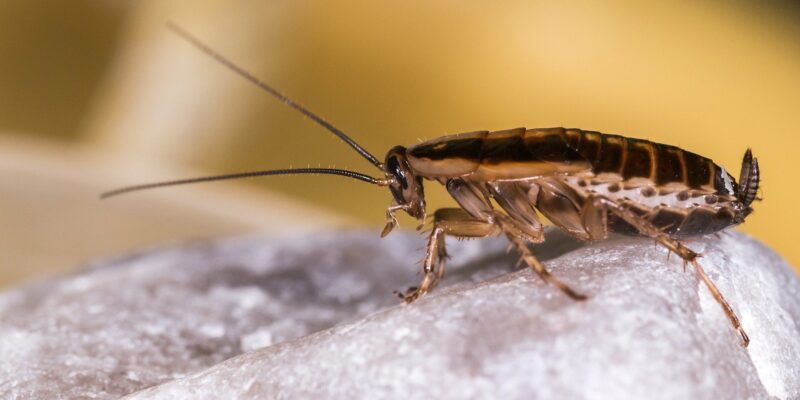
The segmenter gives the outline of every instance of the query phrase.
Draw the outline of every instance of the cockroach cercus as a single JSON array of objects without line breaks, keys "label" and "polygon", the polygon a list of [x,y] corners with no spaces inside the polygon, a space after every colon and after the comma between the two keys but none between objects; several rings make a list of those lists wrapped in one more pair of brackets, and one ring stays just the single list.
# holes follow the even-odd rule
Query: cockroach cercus
[{"label": "cockroach cercus", "polygon": [[604,240],[610,232],[645,236],[653,239],[694,267],[697,275],[720,305],[746,347],[749,340],[734,311],[697,261],[699,254],[682,244],[683,239],[710,234],[741,223],[752,211],[751,204],[757,198],[760,176],[758,164],[749,149],[745,152],[738,184],[726,170],[709,159],[673,146],[620,136],[576,129],[555,128],[537,129],[519,128],[494,132],[480,131],[441,137],[408,147],[395,146],[380,161],[339,129],[223,57],[174,24],[167,24],[172,31],[227,67],[337,136],[382,172],[378,178],[354,171],[326,168],[276,169],[136,185],[103,193],[103,198],[139,190],[192,183],[272,175],[309,174],[329,174],[347,177],[389,188],[394,202],[386,209],[386,224],[381,235],[387,236],[397,224],[395,213],[401,211],[424,222],[427,213],[422,180],[434,181],[443,185],[460,207],[440,209],[434,212],[422,268],[424,275],[419,285],[400,295],[408,304],[431,291],[443,277],[445,266],[445,236],[476,238],[499,234],[505,235],[527,265],[541,278],[577,301],[587,298],[552,275],[526,245],[544,241],[543,227],[537,216],[537,210],[559,228],[582,241]]}]

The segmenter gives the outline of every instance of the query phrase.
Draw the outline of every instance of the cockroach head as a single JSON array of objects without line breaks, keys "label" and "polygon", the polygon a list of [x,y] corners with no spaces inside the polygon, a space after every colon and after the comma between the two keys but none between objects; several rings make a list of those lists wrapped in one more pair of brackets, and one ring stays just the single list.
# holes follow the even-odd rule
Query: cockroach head
[{"label": "cockroach head", "polygon": [[425,204],[422,178],[414,173],[409,164],[406,155],[406,148],[401,146],[396,146],[387,153],[386,160],[384,164],[384,171],[386,178],[389,182],[389,187],[396,203],[400,206],[411,216],[418,219],[423,219],[425,215]]}]

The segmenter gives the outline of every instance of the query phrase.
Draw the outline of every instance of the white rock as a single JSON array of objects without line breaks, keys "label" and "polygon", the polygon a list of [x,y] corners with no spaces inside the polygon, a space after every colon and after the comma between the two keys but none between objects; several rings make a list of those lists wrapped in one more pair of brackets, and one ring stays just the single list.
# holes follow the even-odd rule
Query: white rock
[{"label": "white rock", "polygon": [[516,260],[501,239],[449,243],[452,259],[443,286],[411,306],[403,306],[390,292],[415,284],[422,237],[397,233],[381,242],[371,233],[352,232],[282,239],[244,238],[145,252],[94,266],[75,275],[42,282],[0,294],[0,398],[115,398],[129,393],[134,399],[365,398],[539,398],[608,399],[800,398],[800,281],[780,257],[742,234],[730,233],[689,244],[705,255],[700,262],[736,310],[752,340],[746,350],[715,301],[690,270],[684,272],[680,261],[646,239],[618,238],[583,247],[555,232],[548,232],[548,243],[533,248],[556,275],[592,298],[586,302],[574,302],[525,270],[509,273]]}]

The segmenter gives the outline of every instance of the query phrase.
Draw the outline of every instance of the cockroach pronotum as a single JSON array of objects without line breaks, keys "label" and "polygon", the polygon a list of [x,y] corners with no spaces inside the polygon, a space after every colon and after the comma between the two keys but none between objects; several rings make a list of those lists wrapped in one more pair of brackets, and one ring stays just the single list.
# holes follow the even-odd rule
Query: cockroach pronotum
[{"label": "cockroach pronotum", "polygon": [[145,184],[122,188],[102,194],[103,198],[139,190],[201,182],[274,175],[309,174],[339,175],[390,188],[393,201],[386,211],[386,224],[380,236],[387,236],[397,224],[395,213],[402,211],[423,222],[426,216],[423,179],[441,183],[460,207],[440,209],[434,212],[422,268],[423,277],[419,285],[399,295],[409,304],[432,290],[443,277],[446,257],[444,237],[475,238],[504,234],[527,265],[542,279],[576,301],[588,298],[553,276],[535,256],[526,244],[544,242],[543,227],[537,215],[537,210],[558,227],[579,240],[590,241],[603,240],[611,232],[650,237],[689,263],[720,305],[746,347],[750,341],[734,311],[697,261],[699,254],[682,244],[681,240],[713,233],[741,223],[752,211],[751,204],[757,198],[760,176],[757,160],[748,148],[744,155],[739,183],[723,168],[709,159],[673,146],[620,136],[576,129],[555,128],[539,129],[519,128],[494,132],[480,131],[441,137],[408,147],[395,146],[381,162],[342,131],[225,58],[176,25],[168,24],[169,29],[230,69],[337,136],[383,173],[379,178],[348,170],[325,168],[301,168],[258,171]]}]

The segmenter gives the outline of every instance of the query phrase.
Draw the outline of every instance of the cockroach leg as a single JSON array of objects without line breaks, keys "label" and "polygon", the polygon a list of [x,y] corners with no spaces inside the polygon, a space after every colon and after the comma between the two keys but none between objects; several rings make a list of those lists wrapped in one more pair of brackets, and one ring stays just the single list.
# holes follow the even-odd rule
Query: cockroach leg
[{"label": "cockroach leg", "polygon": [[444,276],[445,266],[447,255],[445,247],[445,235],[453,236],[461,238],[478,237],[485,237],[494,233],[495,227],[491,222],[479,220],[471,216],[462,209],[454,208],[436,210],[434,214],[433,223],[433,228],[428,238],[425,257],[423,261],[423,278],[419,286],[410,290],[402,296],[406,303],[411,303],[433,289]]},{"label": "cockroach leg", "polygon": [[381,238],[387,236],[398,224],[395,213],[400,210],[404,210],[408,209],[408,205],[396,205],[396,204],[387,208],[386,213],[386,224],[381,233]]},{"label": "cockroach leg", "polygon": [[648,220],[644,219],[624,206],[607,198],[599,196],[595,196],[590,200],[595,207],[601,207],[617,216],[636,228],[639,232],[656,240],[668,249],[668,251],[674,252],[680,256],[686,263],[692,264],[697,275],[723,309],[730,322],[740,335],[742,340],[743,346],[747,347],[749,343],[749,339],[732,307],[725,299],[719,290],[710,279],[697,261],[698,254],[653,226]]},{"label": "cockroach leg", "polygon": [[445,235],[463,238],[485,237],[496,233],[498,229],[508,237],[511,245],[517,249],[522,257],[521,261],[525,262],[531,268],[546,282],[557,288],[574,300],[584,300],[588,297],[577,292],[551,274],[533,254],[527,246],[526,241],[527,235],[525,231],[517,227],[513,220],[504,214],[496,211],[492,213],[492,222],[476,219],[461,209],[438,209],[434,215],[434,227],[430,234],[423,267],[424,276],[420,285],[403,296],[404,300],[408,303],[415,301],[421,296],[433,289],[443,276],[446,256],[444,240]]},{"label": "cockroach leg", "polygon": [[445,263],[444,259],[446,256],[444,249],[444,230],[440,227],[434,226],[429,237],[425,257],[423,261],[423,278],[419,286],[414,289],[409,291],[403,298],[407,303],[411,303],[435,287],[443,276],[443,271]]},{"label": "cockroach leg", "polygon": [[437,263],[435,268],[436,274],[436,283],[442,280],[445,272],[446,260],[450,257],[446,251],[445,241],[444,239],[445,237],[443,233],[437,237],[436,253],[436,257]]},{"label": "cockroach leg", "polygon": [[744,348],[748,346],[750,340],[740,323],[739,319],[730,305],[725,299],[713,282],[712,282],[696,259],[689,260],[694,267],[697,275],[704,283],[717,301],[723,308],[731,323],[741,336]]},{"label": "cockroach leg", "polygon": [[522,260],[547,283],[557,288],[574,300],[586,300],[588,297],[577,292],[551,274],[544,266],[534,255],[528,247],[523,237],[525,237],[524,233],[514,226],[513,220],[499,212],[495,212],[493,216],[496,223],[509,240],[517,249],[522,256]]}]

